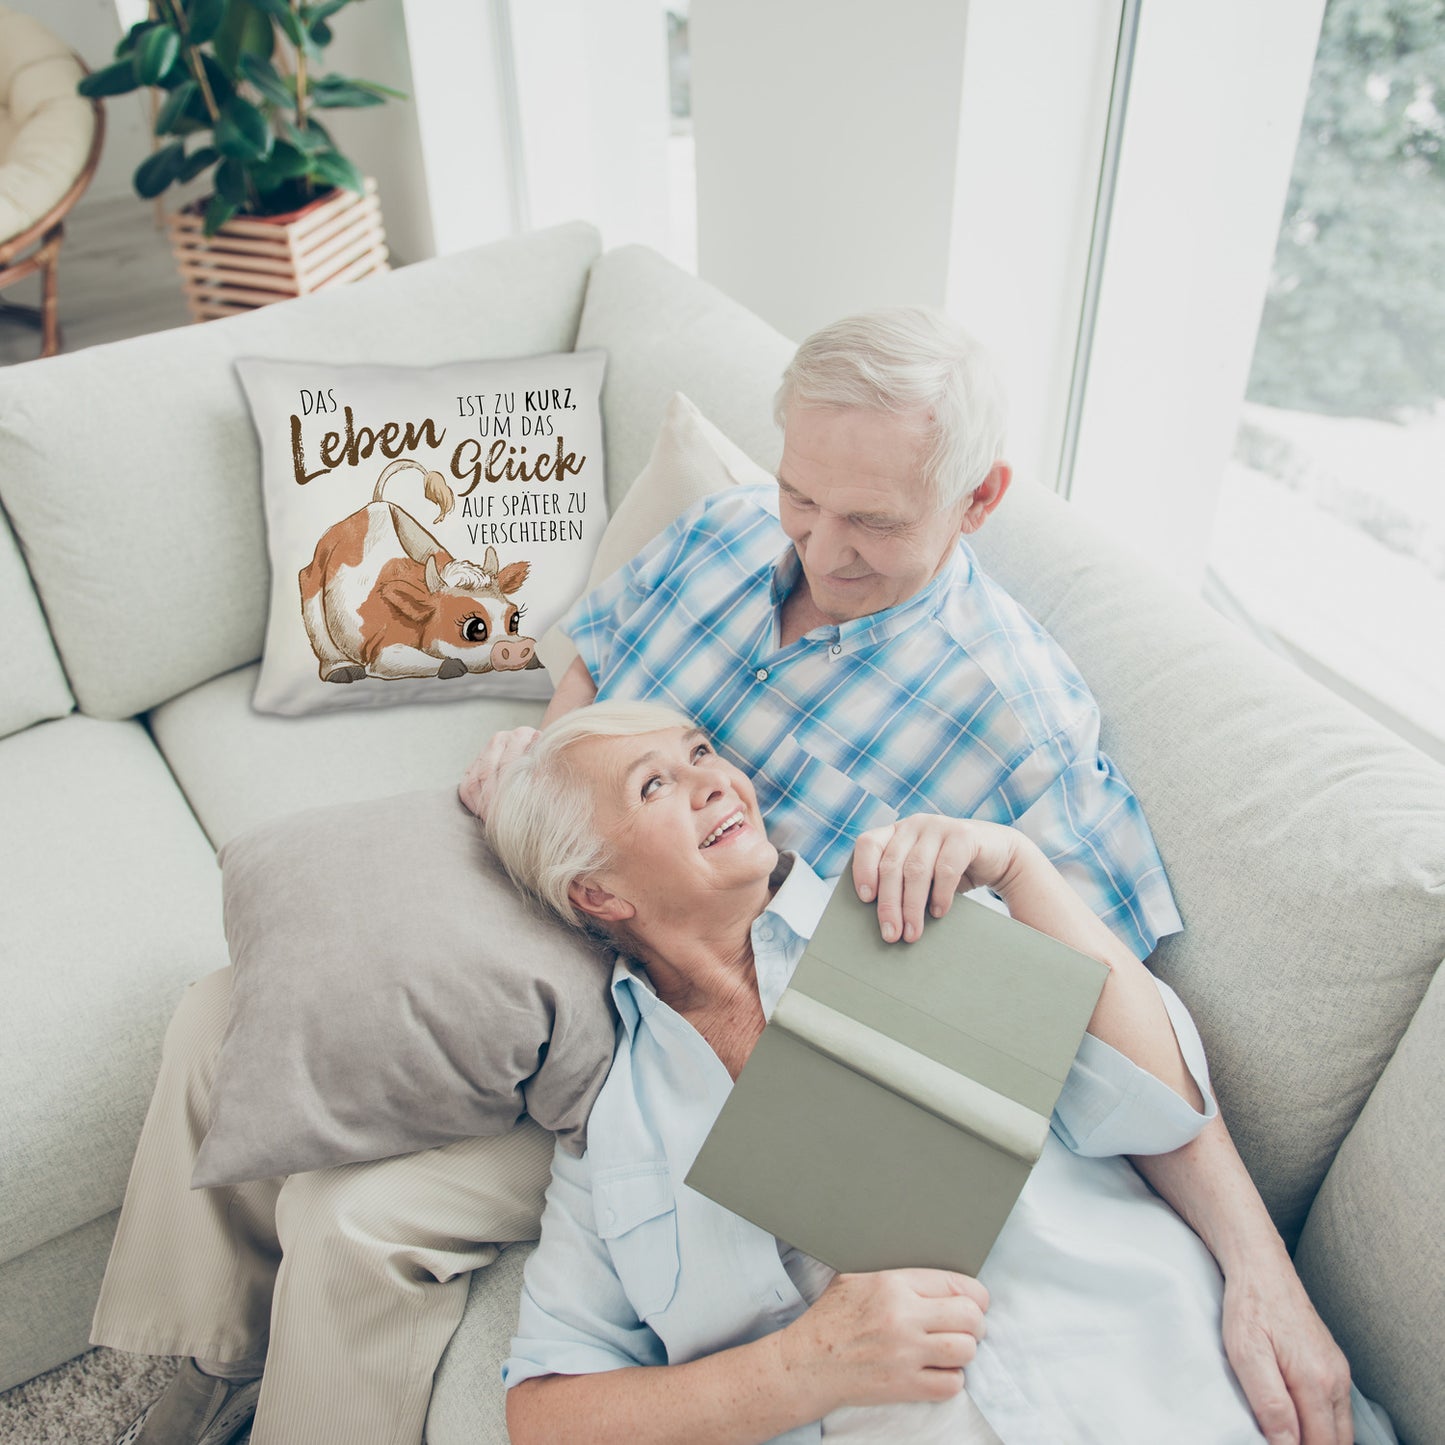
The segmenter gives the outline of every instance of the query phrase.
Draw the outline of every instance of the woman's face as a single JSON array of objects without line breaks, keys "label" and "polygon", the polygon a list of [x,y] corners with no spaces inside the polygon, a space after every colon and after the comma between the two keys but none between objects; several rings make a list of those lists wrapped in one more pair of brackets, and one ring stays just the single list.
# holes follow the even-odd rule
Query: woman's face
[{"label": "woman's face", "polygon": [[592,785],[597,828],[609,847],[613,862],[591,882],[628,906],[619,917],[634,917],[643,924],[737,897],[741,907],[751,906],[759,883],[766,884],[779,856],[766,837],[753,786],[744,773],[717,755],[702,730],[677,728],[630,737],[596,737],[577,744],[568,752],[574,769]]}]

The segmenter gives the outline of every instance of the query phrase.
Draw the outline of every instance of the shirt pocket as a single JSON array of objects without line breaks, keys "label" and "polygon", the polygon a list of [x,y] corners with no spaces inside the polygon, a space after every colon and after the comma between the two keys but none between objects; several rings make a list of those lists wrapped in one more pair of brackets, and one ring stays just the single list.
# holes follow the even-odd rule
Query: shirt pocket
[{"label": "shirt pocket", "polygon": [[898,814],[890,805],[808,750],[793,733],[779,742],[760,771],[771,785],[775,801],[769,812],[769,837],[777,847],[793,849],[803,855],[822,877],[840,872],[851,852],[853,840],[867,830],[896,822]]},{"label": "shirt pocket", "polygon": [[605,1242],[622,1286],[640,1319],[647,1320],[669,1307],[676,1293],[679,1275],[679,1256],[676,1200],[667,1163],[663,1162],[609,1170],[595,1178],[593,1189],[598,1235]]}]

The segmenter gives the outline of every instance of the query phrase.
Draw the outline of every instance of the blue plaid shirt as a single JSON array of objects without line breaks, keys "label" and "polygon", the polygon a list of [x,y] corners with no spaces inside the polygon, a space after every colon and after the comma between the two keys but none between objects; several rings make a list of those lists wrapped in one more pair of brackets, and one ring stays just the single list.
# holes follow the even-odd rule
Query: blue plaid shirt
[{"label": "blue plaid shirt", "polygon": [[1139,802],[1098,744],[1099,709],[1070,660],[1032,617],[979,569],[970,548],[961,539],[951,562],[923,591],[893,608],[836,626],[817,627],[787,647],[779,646],[781,605],[801,577],[801,565],[778,520],[775,488],[730,488],[686,512],[633,560],[577,603],[562,623],[598,685],[598,700],[646,698],[668,704],[706,729],[721,753],[753,776],[772,842],[797,852],[823,877],[844,871],[855,839],[866,830],[921,811],[1014,824],[1037,843],[1100,917],[1142,958],[1182,924]]}]

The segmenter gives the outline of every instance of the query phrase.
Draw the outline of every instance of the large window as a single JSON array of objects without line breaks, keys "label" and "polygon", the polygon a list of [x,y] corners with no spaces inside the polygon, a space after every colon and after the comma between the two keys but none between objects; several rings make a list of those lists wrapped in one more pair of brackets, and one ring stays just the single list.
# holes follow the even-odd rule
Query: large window
[{"label": "large window", "polygon": [[1306,667],[1433,752],[1445,753],[1445,152],[1445,4],[1440,0],[1329,0],[1234,451],[1219,497],[1210,557],[1216,600],[1243,613]]}]

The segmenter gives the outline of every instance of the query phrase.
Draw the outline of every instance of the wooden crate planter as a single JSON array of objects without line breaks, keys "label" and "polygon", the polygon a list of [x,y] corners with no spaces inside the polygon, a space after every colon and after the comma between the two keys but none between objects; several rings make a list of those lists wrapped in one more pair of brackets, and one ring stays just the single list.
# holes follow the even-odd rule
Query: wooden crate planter
[{"label": "wooden crate planter", "polygon": [[230,315],[346,283],[389,269],[383,224],[374,180],[367,180],[364,196],[348,190],[333,191],[291,214],[269,217],[237,217],[225,223],[214,236],[205,237],[200,212],[188,210],[167,216],[167,225],[190,312],[195,322]]}]

